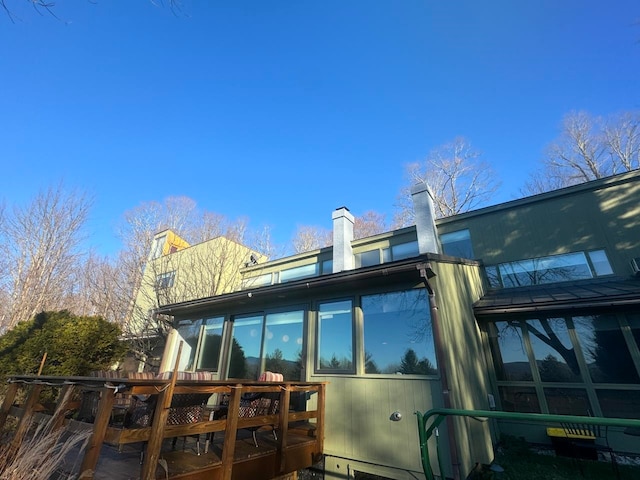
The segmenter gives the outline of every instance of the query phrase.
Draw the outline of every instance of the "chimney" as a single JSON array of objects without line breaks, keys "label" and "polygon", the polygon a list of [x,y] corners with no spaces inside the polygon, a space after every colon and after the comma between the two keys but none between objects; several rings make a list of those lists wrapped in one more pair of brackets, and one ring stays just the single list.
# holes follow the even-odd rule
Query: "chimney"
[{"label": "chimney", "polygon": [[435,223],[435,212],[432,193],[425,181],[415,185],[411,188],[411,192],[414,209],[416,228],[418,240],[418,248],[420,254],[429,253],[440,253],[439,243]]},{"label": "chimney", "polygon": [[346,270],[352,270],[354,266],[353,252],[351,243],[354,237],[353,231],[354,223],[354,217],[346,207],[341,207],[332,212],[333,228],[333,273],[340,272]]}]

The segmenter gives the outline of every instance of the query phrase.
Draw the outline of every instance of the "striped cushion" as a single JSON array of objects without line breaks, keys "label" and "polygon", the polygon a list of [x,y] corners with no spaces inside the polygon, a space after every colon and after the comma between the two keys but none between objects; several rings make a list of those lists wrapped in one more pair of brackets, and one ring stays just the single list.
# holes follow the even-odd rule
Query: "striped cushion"
[{"label": "striped cushion", "polygon": [[126,375],[131,379],[151,379],[155,378],[156,375],[152,372],[130,372]]},{"label": "striped cushion", "polygon": [[282,382],[283,380],[283,374],[279,373],[275,373],[270,371],[264,371],[260,376],[258,380],[260,381],[273,382]]},{"label": "striped cushion", "polygon": [[120,378],[123,376],[122,373],[116,370],[104,370],[100,371],[94,371],[90,372],[90,376],[92,377],[107,378]]},{"label": "striped cushion", "polygon": [[[214,376],[212,372],[204,371],[193,372],[189,372],[179,371],[177,374],[177,380],[188,380],[205,381],[209,381],[214,380]],[[161,379],[170,379],[172,374],[171,370],[166,372],[163,372],[157,375],[156,378]]]}]

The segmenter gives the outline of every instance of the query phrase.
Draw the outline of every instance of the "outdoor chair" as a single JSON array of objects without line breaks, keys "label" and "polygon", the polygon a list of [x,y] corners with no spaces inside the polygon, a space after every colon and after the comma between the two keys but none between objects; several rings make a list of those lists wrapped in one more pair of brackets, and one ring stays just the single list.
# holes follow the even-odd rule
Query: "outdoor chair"
[{"label": "outdoor chair", "polygon": [[578,465],[581,475],[584,476],[584,471],[582,463],[576,459],[582,458],[580,453],[591,451],[597,456],[597,452],[603,452],[609,455],[612,466],[617,478],[620,478],[616,457],[614,451],[610,446],[608,440],[608,427],[599,425],[595,425],[575,423],[562,423],[561,425],[566,436],[569,446]]},{"label": "outdoor chair", "polygon": [[[95,420],[96,415],[100,398],[100,392],[96,390],[86,390],[81,393],[80,403],[77,415],[78,420],[91,423]],[[110,424],[116,424],[120,421],[123,423],[131,404],[131,395],[126,393],[118,392],[115,394]],[[115,370],[105,370],[103,371],[94,371],[90,372],[90,376],[99,378],[112,379],[120,378],[127,375]],[[148,376],[145,378],[153,378],[151,374],[142,374]],[[130,378],[132,374],[128,374]]]},{"label": "outdoor chair", "polygon": [[[279,413],[280,399],[280,392],[270,392],[264,393],[260,392],[242,394],[240,401],[240,405],[238,414],[239,418],[251,418],[259,416],[272,415]],[[274,382],[283,381],[283,375],[271,372],[265,372],[260,376],[259,381],[263,381]],[[255,447],[259,447],[257,440],[257,432],[262,426],[247,428],[251,431]],[[271,425],[273,437],[277,440],[276,425]]]},{"label": "outdoor chair", "polygon": [[[171,402],[167,419],[167,425],[185,425],[202,421],[205,413],[208,401],[211,396],[211,393],[182,393],[173,395]],[[149,397],[133,397],[131,406],[125,426],[129,428],[143,428],[151,426],[158,397],[154,395]],[[201,380],[209,380],[213,378],[211,372],[178,372],[178,380],[190,379]],[[195,434],[197,455],[200,455],[200,436]],[[170,372],[156,375],[155,378],[168,379]],[[172,443],[174,449],[177,442],[177,436]],[[184,437],[183,447],[186,443],[186,437]]]}]

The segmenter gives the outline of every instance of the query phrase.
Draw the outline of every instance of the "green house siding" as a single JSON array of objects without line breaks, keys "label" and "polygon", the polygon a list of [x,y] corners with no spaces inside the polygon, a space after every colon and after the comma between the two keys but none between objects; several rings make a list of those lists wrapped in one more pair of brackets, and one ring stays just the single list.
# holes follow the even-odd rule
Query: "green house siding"
[{"label": "green house siding", "polygon": [[615,275],[628,275],[632,273],[629,266],[630,259],[640,255],[640,172],[636,171],[614,177],[491,207],[438,221],[438,230],[441,234],[469,228],[474,255],[488,265],[572,252],[605,249]]},{"label": "green house siding", "polygon": [[[386,264],[253,289],[249,292],[237,292],[192,302],[164,307],[162,312],[174,315],[178,323],[190,320],[224,317],[226,323],[220,374],[223,379],[229,367],[229,354],[234,345],[229,340],[235,319],[266,318],[274,312],[304,311],[299,374],[304,381],[327,381],[325,448],[328,464],[336,468],[346,458],[363,471],[395,478],[414,478],[422,473],[419,445],[414,412],[446,406],[441,373],[449,374],[451,405],[458,408],[487,408],[486,367],[471,306],[482,294],[480,265],[473,261],[457,262],[431,254]],[[352,342],[353,367],[343,372],[326,373],[318,367],[318,309],[328,302],[352,306]],[[407,347],[395,346],[399,371],[376,371],[368,373],[367,360],[381,358],[383,344],[364,345],[366,339],[379,340],[366,333],[371,324],[388,330],[389,342],[402,332],[402,315],[409,315],[411,310],[420,312],[419,317],[410,320],[422,322],[422,346],[416,343],[416,360],[424,361],[432,354],[432,370],[424,370],[428,374],[404,373],[400,365]],[[461,472],[465,476],[476,462],[491,461],[491,438],[486,424],[469,424],[457,421],[454,433],[442,428],[441,445],[443,459],[456,458]],[[441,358],[436,359],[433,309],[428,296],[429,288],[433,291],[442,338]],[[262,334],[256,333],[257,344],[272,332],[262,326]],[[457,447],[453,456],[450,450],[449,433]],[[401,421],[393,421],[391,417],[396,410],[402,414]],[[387,316],[395,308],[399,308],[394,316]],[[333,477],[329,467],[326,478],[340,478]],[[386,319],[392,322],[387,325],[378,323]],[[260,351],[256,343],[252,355]]]},{"label": "green house siding", "polygon": [[[479,265],[440,261],[431,263],[436,277],[429,280],[434,290],[442,336],[443,350],[450,404],[446,407],[464,409],[489,409],[488,395],[493,392],[489,380],[486,359],[481,340],[480,330],[474,316],[472,306],[484,293],[481,271]],[[455,439],[459,449],[458,453],[460,465],[470,465],[478,461],[489,463],[493,457],[490,432],[486,424],[462,418],[452,420],[456,427]]]}]

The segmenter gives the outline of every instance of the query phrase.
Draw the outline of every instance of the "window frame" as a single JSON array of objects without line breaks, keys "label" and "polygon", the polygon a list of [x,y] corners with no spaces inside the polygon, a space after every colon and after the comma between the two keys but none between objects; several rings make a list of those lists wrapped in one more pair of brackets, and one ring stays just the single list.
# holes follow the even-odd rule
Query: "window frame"
[{"label": "window frame", "polygon": [[[356,338],[358,334],[356,326],[356,315],[357,301],[355,297],[343,297],[329,298],[315,301],[313,307],[315,315],[315,328],[313,370],[314,374],[319,375],[331,375],[335,374],[344,375],[353,375],[357,373],[358,358],[357,351],[357,343]],[[351,303],[351,368],[322,368],[320,363],[321,359],[320,353],[321,341],[321,326],[320,309],[321,305],[326,304],[345,302],[347,301]]]}]

